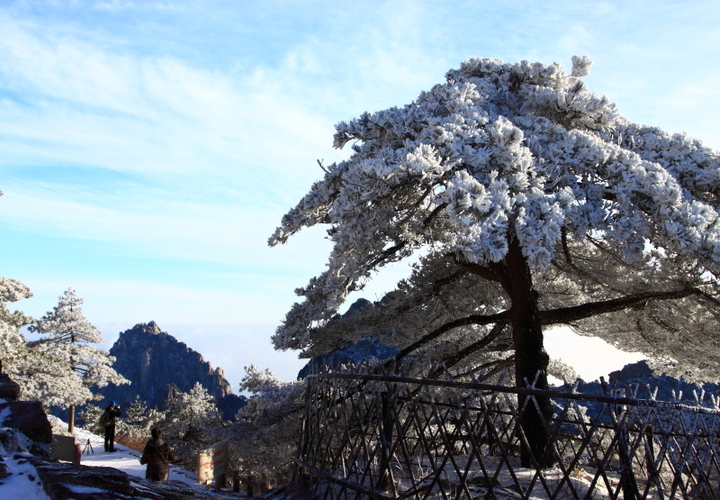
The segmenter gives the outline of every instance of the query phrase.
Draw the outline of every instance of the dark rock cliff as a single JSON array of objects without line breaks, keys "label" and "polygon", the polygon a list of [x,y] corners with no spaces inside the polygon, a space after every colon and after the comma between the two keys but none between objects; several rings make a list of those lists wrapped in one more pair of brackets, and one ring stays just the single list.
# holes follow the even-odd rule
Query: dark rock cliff
[{"label": "dark rock cliff", "polygon": [[299,381],[305,378],[311,373],[321,371],[329,367],[334,368],[342,365],[353,364],[357,364],[374,358],[383,360],[394,356],[399,352],[398,348],[386,345],[375,337],[371,338],[364,338],[355,342],[349,342],[343,347],[334,349],[328,353],[315,356],[299,371],[297,378]]},{"label": "dark rock cliff", "polygon": [[141,323],[122,333],[109,351],[116,359],[113,368],[133,383],[129,385],[109,385],[96,391],[104,396],[104,400],[99,403],[103,407],[111,401],[115,401],[125,407],[129,406],[137,396],[146,401],[149,407],[163,409],[171,384],[183,392],[188,392],[197,381],[219,402],[232,394],[231,386],[225,378],[221,368],[214,369],[201,355],[167,333],[162,331],[155,321]]},{"label": "dark rock cliff", "polygon": [[640,378],[653,377],[653,371],[649,366],[647,360],[642,360],[638,362],[625,365],[622,369],[609,373],[609,382],[612,384]]}]

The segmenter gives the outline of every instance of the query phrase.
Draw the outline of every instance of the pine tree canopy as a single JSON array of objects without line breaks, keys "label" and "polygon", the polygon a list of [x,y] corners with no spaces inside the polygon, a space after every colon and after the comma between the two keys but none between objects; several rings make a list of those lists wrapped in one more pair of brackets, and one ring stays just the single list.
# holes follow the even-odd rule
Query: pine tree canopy
[{"label": "pine tree canopy", "polygon": [[[589,91],[583,79],[591,63],[587,57],[574,57],[570,75],[557,64],[471,59],[447,73],[445,83],[437,85],[406,106],[367,114],[336,125],[335,148],[351,147],[350,159],[324,167],[325,175],[284,218],[268,243],[278,245],[303,228],[325,223],[334,247],[325,270],[296,292],[303,300],[292,307],[272,338],[277,349],[301,349],[306,356],[325,352],[348,340],[384,333],[402,349],[399,357],[432,349],[435,359],[450,365],[476,363],[478,354],[494,352],[500,361],[515,363],[518,381],[548,367],[542,344],[542,330],[553,325],[569,325],[581,334],[598,336],[624,350],[639,350],[664,366],[665,371],[707,380],[720,376],[720,309],[717,280],[720,270],[720,171],[717,153],[682,134],[671,135],[657,128],[636,124],[621,116],[612,102]],[[403,260],[414,263],[412,274],[384,299],[344,319],[335,317],[351,291],[360,289],[384,265]]]},{"label": "pine tree canopy", "polygon": [[40,400],[47,406],[55,405],[65,408],[94,399],[90,388],[94,386],[103,387],[110,382],[118,384],[130,383],[112,368],[113,358],[108,352],[93,345],[103,342],[100,332],[87,320],[82,311],[83,299],[77,297],[74,290],[68,288],[59,299],[58,305],[33,324],[28,327],[29,331],[40,334],[40,339],[27,343],[35,356],[45,361],[32,365],[28,364],[17,371],[16,376],[27,397]]}]

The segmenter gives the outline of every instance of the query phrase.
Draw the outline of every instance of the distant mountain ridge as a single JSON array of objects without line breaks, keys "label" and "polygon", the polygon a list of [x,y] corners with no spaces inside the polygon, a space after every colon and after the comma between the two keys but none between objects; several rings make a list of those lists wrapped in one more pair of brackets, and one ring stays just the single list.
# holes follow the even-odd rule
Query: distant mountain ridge
[{"label": "distant mountain ridge", "polygon": [[[698,404],[709,406],[714,406],[713,397],[720,395],[720,384],[708,382],[697,384],[663,374],[655,375],[645,359],[638,362],[625,365],[622,369],[609,373],[608,389],[613,393],[619,392],[629,397],[641,399],[657,399],[663,401],[676,401],[691,405]],[[602,395],[606,393],[599,380],[587,383],[582,381],[578,386],[578,392],[582,393]]]},{"label": "distant mountain ridge", "polygon": [[105,398],[100,403],[103,407],[113,400],[126,407],[138,396],[146,402],[148,406],[162,409],[173,386],[183,392],[187,392],[198,382],[215,398],[226,419],[232,418],[239,408],[245,405],[247,399],[233,394],[230,384],[225,378],[222,368],[213,369],[210,363],[205,361],[201,354],[191,349],[185,344],[161,329],[153,320],[148,323],[140,323],[120,334],[118,339],[110,349],[110,355],[116,358],[113,368],[133,383],[119,386],[112,384],[95,390]]}]

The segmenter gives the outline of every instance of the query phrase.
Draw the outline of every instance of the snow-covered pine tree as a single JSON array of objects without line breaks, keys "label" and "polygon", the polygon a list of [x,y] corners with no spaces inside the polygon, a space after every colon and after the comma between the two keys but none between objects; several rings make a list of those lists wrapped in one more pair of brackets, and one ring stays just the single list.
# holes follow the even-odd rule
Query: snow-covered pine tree
[{"label": "snow-covered pine tree", "polygon": [[118,433],[121,434],[125,433],[133,437],[145,437],[150,436],[152,428],[158,425],[165,417],[165,413],[154,408],[148,408],[147,403],[136,394],[134,401],[125,409],[122,421],[122,426],[118,426]]},{"label": "snow-covered pine tree", "polygon": [[235,422],[226,433],[230,442],[230,456],[233,466],[245,474],[265,481],[270,484],[282,484],[290,480],[292,459],[297,450],[298,439],[302,430],[302,413],[298,410],[304,406],[304,382],[285,382],[277,379],[269,369],[262,370],[251,364],[245,368],[246,374],[241,381],[239,390],[251,392],[247,405],[239,411]]},{"label": "snow-covered pine tree", "polygon": [[187,465],[193,464],[192,460],[198,451],[215,443],[216,430],[224,427],[225,423],[214,399],[200,383],[196,383],[186,394],[176,389],[171,391],[166,403],[165,420],[157,425],[163,428],[164,439],[170,444],[176,454],[181,457]]},{"label": "snow-covered pine tree", "polygon": [[[100,425],[100,420],[105,410],[104,408],[92,403],[87,403],[78,411],[77,418],[83,423],[83,427],[87,430],[98,435],[103,435],[104,430]],[[119,418],[116,422],[119,422]]]},{"label": "snow-covered pine tree", "polygon": [[57,379],[40,381],[33,372],[26,373],[27,382],[34,397],[47,405],[55,405],[69,409],[69,428],[71,432],[74,424],[74,406],[93,399],[90,388],[94,386],[103,387],[110,382],[118,385],[130,382],[115,371],[111,366],[115,359],[108,352],[93,345],[103,343],[102,335],[85,317],[82,312],[83,299],[76,297],[75,291],[70,288],[59,298],[58,305],[36,322],[28,327],[29,331],[40,334],[41,338],[30,343],[33,348],[70,369],[70,375]]},{"label": "snow-covered pine tree", "polygon": [[[686,136],[635,124],[618,114],[615,104],[589,91],[583,80],[592,61],[574,56],[570,75],[557,64],[472,59],[446,74],[446,82],[422,93],[412,104],[364,115],[336,126],[334,147],[352,146],[350,159],[325,167],[325,175],[284,219],[268,243],[278,245],[303,228],[325,223],[334,246],[326,270],[297,291],[304,301],[293,306],[272,339],[277,349],[302,349],[307,356],[329,348],[324,338],[347,294],[359,289],[384,265],[415,258],[413,275],[374,310],[376,333],[394,331],[402,349],[397,358],[439,345],[438,360],[451,364],[468,361],[477,351],[510,350],[505,360],[514,363],[516,384],[545,388],[548,358],[543,345],[543,327],[565,324],[584,334],[595,335],[623,349],[638,350],[692,378],[717,379],[720,363],[718,279],[720,272],[720,163],[717,154]],[[530,450],[542,465],[550,465],[545,428],[538,416],[527,411],[522,423],[531,445],[523,451],[523,464],[530,464]],[[540,401],[546,419],[550,413],[549,401]],[[447,342],[460,330],[464,335]]]},{"label": "snow-covered pine tree", "polygon": [[27,286],[16,280],[0,277],[0,359],[3,369],[21,386],[23,397],[27,399],[36,399],[40,392],[36,388],[67,383],[70,391],[76,389],[76,378],[69,366],[37,349],[33,348],[29,345],[25,336],[20,332],[21,328],[35,321],[20,311],[10,312],[7,308],[8,302],[15,302],[23,298],[30,298],[32,294]]},{"label": "snow-covered pine tree", "polygon": [[132,403],[123,409],[123,415],[116,420],[116,440],[124,445],[141,452],[151,435],[151,432],[154,427],[161,427],[166,415],[165,412],[157,410],[154,408],[148,408],[147,403],[137,394]]},{"label": "snow-covered pine tree", "polygon": [[32,322],[32,318],[17,310],[11,313],[8,308],[9,303],[32,297],[30,289],[22,283],[16,280],[0,276],[0,362],[5,371],[9,371],[17,361],[27,356],[27,340],[19,331],[22,327]]}]

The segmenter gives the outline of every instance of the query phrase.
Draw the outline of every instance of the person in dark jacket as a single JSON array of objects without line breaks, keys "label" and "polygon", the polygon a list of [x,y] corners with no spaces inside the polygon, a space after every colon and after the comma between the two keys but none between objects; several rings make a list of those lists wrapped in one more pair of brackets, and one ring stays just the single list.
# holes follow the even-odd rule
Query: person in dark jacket
[{"label": "person in dark jacket", "polygon": [[147,464],[146,475],[146,479],[157,481],[167,481],[169,478],[169,462],[176,462],[177,459],[171,450],[168,444],[162,441],[160,428],[153,428],[151,432],[152,439],[148,440],[145,446],[140,462],[142,465]]},{"label": "person in dark jacket", "polygon": [[120,405],[117,405],[115,401],[112,401],[110,405],[105,410],[101,418],[100,423],[104,427],[105,447],[105,452],[115,452],[115,431],[116,423],[115,421],[117,417],[121,416],[121,412]]}]

